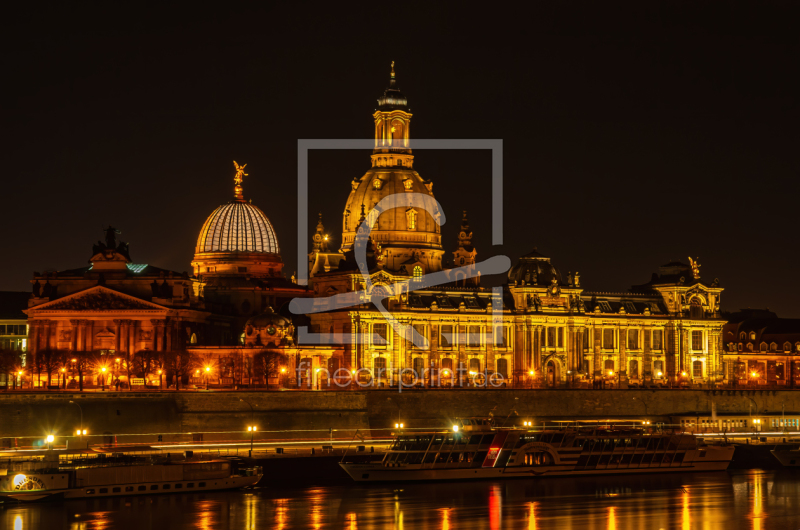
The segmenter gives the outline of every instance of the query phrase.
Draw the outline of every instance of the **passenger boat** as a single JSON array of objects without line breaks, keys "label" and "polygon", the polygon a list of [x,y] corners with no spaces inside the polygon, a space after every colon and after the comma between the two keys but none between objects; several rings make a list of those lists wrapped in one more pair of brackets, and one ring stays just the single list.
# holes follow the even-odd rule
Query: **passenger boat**
[{"label": "passenger boat", "polygon": [[800,467],[800,445],[779,445],[769,452],[785,467]]},{"label": "passenger boat", "polygon": [[121,454],[106,455],[72,454],[61,454],[57,451],[45,451],[41,458],[34,458],[0,460],[0,499],[26,501],[61,498],[65,499],[192,492],[234,489],[255,485],[264,474],[260,466],[249,466],[240,460],[236,459],[183,455],[173,458],[157,455],[153,457],[132,456]]},{"label": "passenger boat", "polygon": [[613,427],[572,427],[537,430],[530,428],[495,428],[489,419],[460,419],[451,431],[417,433],[399,432],[381,462],[349,463],[343,460],[339,465],[356,481],[410,481],[532,477],[576,476],[606,474],[632,474],[726,470],[733,456],[734,446],[722,443],[710,445],[690,434],[671,430]]}]

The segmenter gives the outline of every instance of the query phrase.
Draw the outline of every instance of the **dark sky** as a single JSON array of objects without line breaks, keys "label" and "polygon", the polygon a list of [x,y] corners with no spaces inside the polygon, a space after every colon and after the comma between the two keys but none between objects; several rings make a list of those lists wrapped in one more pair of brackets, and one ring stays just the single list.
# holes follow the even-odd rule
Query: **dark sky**
[{"label": "dark sky", "polygon": [[[387,84],[390,60],[396,61],[398,80],[414,115],[411,131],[414,138],[500,138],[505,148],[505,246],[490,246],[490,158],[488,152],[417,151],[415,168],[434,183],[434,192],[451,220],[443,229],[447,250],[453,250],[461,209],[469,210],[479,258],[504,253],[515,259],[536,245],[565,272],[578,270],[588,290],[620,290],[647,281],[660,264],[699,256],[703,279],[721,279],[723,310],[766,306],[784,316],[799,317],[798,163],[798,18],[790,3],[667,3],[646,8],[562,2],[538,2],[523,12],[490,3],[423,6],[403,2],[306,4],[285,2],[257,10],[239,10],[220,3],[211,11],[192,6],[87,8],[71,3],[6,17],[4,56],[3,161],[1,221],[5,238],[0,257],[0,290],[27,290],[32,271],[83,267],[107,223],[121,228],[135,262],[188,271],[197,235],[205,218],[232,195],[233,160],[248,163],[244,194],[268,214],[277,231],[288,276],[296,267],[297,140],[301,138],[372,138],[375,101]],[[320,210],[337,242],[350,181],[369,169],[369,152],[317,152],[311,157],[311,229]]]}]

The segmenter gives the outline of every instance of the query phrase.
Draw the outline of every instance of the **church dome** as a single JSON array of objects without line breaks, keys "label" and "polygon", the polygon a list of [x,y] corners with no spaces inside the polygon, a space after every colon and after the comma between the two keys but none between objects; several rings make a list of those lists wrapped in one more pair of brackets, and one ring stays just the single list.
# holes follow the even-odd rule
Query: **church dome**
[{"label": "church dome", "polygon": [[197,241],[196,252],[250,252],[279,254],[278,241],[271,223],[263,212],[258,207],[243,201],[235,200],[217,208],[208,218],[204,224]]},{"label": "church dome", "polygon": [[508,271],[508,279],[511,284],[520,284],[524,281],[526,285],[550,286],[554,277],[558,283],[562,285],[561,272],[550,262],[550,258],[540,253],[535,247],[532,252],[521,257],[517,263]]},{"label": "church dome", "polygon": [[216,208],[206,220],[198,237],[192,266],[196,276],[222,276],[275,277],[281,274],[283,265],[280,255],[278,240],[272,225],[263,211],[243,198],[242,177],[247,175],[244,171],[246,164],[241,166],[234,162],[236,169],[234,196],[233,200]]}]

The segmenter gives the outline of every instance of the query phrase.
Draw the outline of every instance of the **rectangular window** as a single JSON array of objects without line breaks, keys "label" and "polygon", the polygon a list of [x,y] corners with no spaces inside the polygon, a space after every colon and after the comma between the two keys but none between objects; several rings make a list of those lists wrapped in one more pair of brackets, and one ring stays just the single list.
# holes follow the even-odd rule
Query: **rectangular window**
[{"label": "rectangular window", "polygon": [[614,350],[614,329],[603,329],[603,349]]},{"label": "rectangular window", "polygon": [[703,332],[699,330],[694,330],[696,331],[692,331],[692,350],[697,351],[704,351],[703,344]]},{"label": "rectangular window", "polygon": [[187,483],[187,488],[194,488],[195,486],[195,484],[193,483]]},{"label": "rectangular window", "polygon": [[177,483],[179,484],[175,484],[175,489],[181,489],[183,488],[183,484]]},{"label": "rectangular window", "polygon": [[383,323],[381,324],[373,324],[373,336],[372,341],[373,345],[378,346],[385,346],[387,343],[387,324]]},{"label": "rectangular window", "polygon": [[663,330],[653,330],[652,341],[652,346],[653,350],[662,350]]},{"label": "rectangular window", "polygon": [[156,484],[150,486],[150,490],[158,490],[158,485],[154,485]]},{"label": "rectangular window", "polygon": [[582,334],[582,340],[583,350],[585,351],[589,351],[589,330],[584,330]]},{"label": "rectangular window", "polygon": [[632,329],[628,331],[628,343],[627,348],[630,350],[639,350],[639,329]]},{"label": "rectangular window", "polygon": [[557,327],[558,348],[563,348],[564,346],[564,329],[560,327],[558,329]]},{"label": "rectangular window", "polygon": [[441,348],[452,348],[454,344],[453,343],[453,325],[442,325],[440,332],[440,344],[439,344]]},{"label": "rectangular window", "polygon": [[693,377],[696,378],[702,378],[703,376],[703,365],[702,361],[694,361],[693,364]]},{"label": "rectangular window", "polygon": [[555,328],[553,327],[548,327],[547,330],[547,347],[552,348],[556,347],[556,341]]},{"label": "rectangular window", "polygon": [[138,486],[137,490],[140,491],[146,491],[146,486],[142,485],[140,486]]},{"label": "rectangular window", "polygon": [[468,346],[471,348],[479,348],[481,344],[480,339],[480,326],[468,326]]},{"label": "rectangular window", "polygon": [[106,488],[100,488],[99,491],[99,493],[104,494],[108,493],[108,489]]},{"label": "rectangular window", "polygon": [[507,335],[507,330],[506,326],[496,326],[494,329],[494,334],[493,336],[496,346],[502,348],[508,348]]},{"label": "rectangular window", "polygon": [[121,488],[119,487],[115,487],[113,488],[112,489],[112,493],[117,493],[121,492]]},{"label": "rectangular window", "polygon": [[204,482],[200,482],[198,486],[199,487],[205,487],[206,485],[206,483]]},{"label": "rectangular window", "polygon": [[422,324],[413,324],[412,327],[414,331],[424,338],[427,339],[426,326]]},{"label": "rectangular window", "polygon": [[599,304],[602,313],[612,313],[613,311],[609,302],[605,301],[600,301]]},{"label": "rectangular window", "polygon": [[134,490],[133,486],[126,486],[125,489],[126,492],[133,492]]}]

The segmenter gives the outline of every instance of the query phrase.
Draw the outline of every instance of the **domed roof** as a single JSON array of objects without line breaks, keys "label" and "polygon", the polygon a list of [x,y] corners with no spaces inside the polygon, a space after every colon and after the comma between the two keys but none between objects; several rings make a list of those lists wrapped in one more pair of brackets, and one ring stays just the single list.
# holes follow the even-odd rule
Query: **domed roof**
[{"label": "domed roof", "polygon": [[279,248],[278,241],[271,223],[263,212],[257,207],[243,200],[235,200],[217,208],[208,218],[205,222],[198,238],[196,252],[253,252],[279,254]]},{"label": "domed roof", "polygon": [[560,285],[562,284],[561,275],[558,269],[551,264],[550,258],[540,253],[535,247],[532,252],[520,257],[519,261],[508,271],[508,278],[510,283],[522,283],[523,281],[528,285],[550,286],[552,282],[554,277]]},{"label": "domed roof", "polygon": [[281,327],[289,326],[293,323],[289,319],[279,314],[274,312],[272,308],[268,307],[264,312],[258,315],[254,316],[247,320],[246,326],[258,329],[266,328],[270,326]]}]

